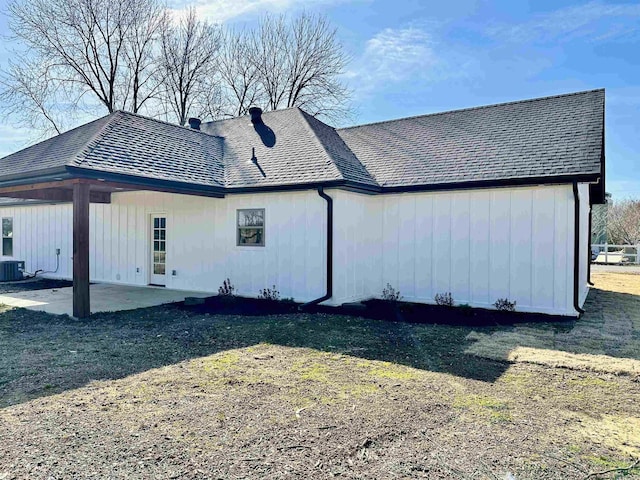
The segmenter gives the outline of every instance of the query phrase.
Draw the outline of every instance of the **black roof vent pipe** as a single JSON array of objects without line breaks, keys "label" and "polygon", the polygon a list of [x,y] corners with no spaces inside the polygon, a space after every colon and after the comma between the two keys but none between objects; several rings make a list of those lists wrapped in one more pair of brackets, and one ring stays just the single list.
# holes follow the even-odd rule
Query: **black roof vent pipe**
[{"label": "black roof vent pipe", "polygon": [[262,117],[262,113],[263,113],[262,109],[258,107],[250,107],[248,111],[251,117],[251,121],[254,125],[263,123]]},{"label": "black roof vent pipe", "polygon": [[190,118],[189,117],[188,121],[190,128],[196,130],[200,130],[201,120],[198,118],[192,118],[194,117]]}]

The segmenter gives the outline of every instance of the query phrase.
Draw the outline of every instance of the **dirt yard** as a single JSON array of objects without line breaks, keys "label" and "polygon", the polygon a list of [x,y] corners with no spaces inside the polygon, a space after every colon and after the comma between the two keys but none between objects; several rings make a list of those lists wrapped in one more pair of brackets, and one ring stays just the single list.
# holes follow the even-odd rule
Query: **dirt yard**
[{"label": "dirt yard", "polygon": [[578,321],[487,327],[405,324],[322,314],[300,314],[259,317],[206,315],[178,307],[162,307],[94,316],[87,322],[22,310],[3,310],[0,319],[0,478],[176,478],[199,479],[258,478],[281,479],[297,478],[562,479],[627,478],[640,476],[640,469],[626,470],[640,455],[640,275],[593,274],[597,287],[589,295],[586,315]]}]

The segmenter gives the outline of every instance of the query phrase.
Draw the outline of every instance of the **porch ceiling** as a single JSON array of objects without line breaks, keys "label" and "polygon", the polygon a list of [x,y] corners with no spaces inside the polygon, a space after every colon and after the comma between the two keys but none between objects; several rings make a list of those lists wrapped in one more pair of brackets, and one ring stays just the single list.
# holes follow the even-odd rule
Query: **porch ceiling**
[{"label": "porch ceiling", "polygon": [[44,182],[25,183],[18,185],[0,186],[0,197],[38,200],[56,202],[73,202],[73,185],[84,184],[89,185],[90,203],[111,203],[111,194],[118,192],[139,191],[144,190],[212,197],[222,197],[221,193],[196,190],[185,187],[181,187],[149,184],[142,182],[138,183],[134,181],[121,182],[102,179],[86,178],[70,178]]}]

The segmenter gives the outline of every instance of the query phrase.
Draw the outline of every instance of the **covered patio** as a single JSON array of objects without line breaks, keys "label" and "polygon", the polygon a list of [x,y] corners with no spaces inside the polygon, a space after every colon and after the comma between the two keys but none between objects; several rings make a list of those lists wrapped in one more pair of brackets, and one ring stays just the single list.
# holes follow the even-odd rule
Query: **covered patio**
[{"label": "covered patio", "polygon": [[[87,318],[91,313],[114,310],[113,306],[118,305],[117,311],[150,306],[184,300],[185,296],[193,296],[199,292],[173,291],[164,289],[151,293],[157,289],[99,284],[90,286],[89,271],[89,230],[90,226],[89,207],[90,203],[110,204],[112,193],[144,190],[220,198],[224,196],[217,191],[201,187],[187,188],[177,182],[126,178],[122,181],[118,182],[109,179],[109,175],[100,174],[105,178],[88,178],[77,172],[66,174],[69,178],[56,177],[54,181],[26,183],[4,186],[0,185],[0,197],[4,197],[51,202],[70,202],[73,206],[73,287],[60,289],[55,295],[51,292],[47,295],[37,292],[26,292],[15,298],[1,297],[0,303],[59,314],[68,314],[78,318]],[[129,303],[120,303],[119,296],[129,297],[141,294],[141,301],[133,300]],[[89,300],[93,292],[108,294],[103,299]],[[170,292],[162,295],[161,291]]]},{"label": "covered patio", "polygon": [[[200,292],[168,289],[159,287],[145,287],[99,283],[90,285],[91,305],[91,313],[130,310],[155,306],[183,301],[187,297],[196,297],[203,298],[212,294]],[[73,317],[74,295],[74,287],[64,287],[49,289],[24,291],[0,295],[0,304],[59,315],[65,314]]]}]

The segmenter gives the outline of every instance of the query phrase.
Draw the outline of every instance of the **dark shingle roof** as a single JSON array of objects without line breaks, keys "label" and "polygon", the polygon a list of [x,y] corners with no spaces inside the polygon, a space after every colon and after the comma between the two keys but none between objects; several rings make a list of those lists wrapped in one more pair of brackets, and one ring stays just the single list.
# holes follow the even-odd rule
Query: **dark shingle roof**
[{"label": "dark shingle roof", "polygon": [[[202,131],[224,138],[224,159],[226,183],[227,188],[300,184],[328,181],[347,180],[368,185],[376,185],[376,183],[333,129],[297,108],[264,113],[262,117],[265,124],[254,126],[247,116],[226,120],[201,124]],[[260,168],[250,161],[254,151]]]},{"label": "dark shingle roof", "polygon": [[427,185],[507,179],[562,176],[600,173],[604,115],[604,89],[434,114],[342,129],[337,131],[349,147],[381,186]]},{"label": "dark shingle roof", "polygon": [[321,143],[328,154],[345,179],[351,181],[368,185],[378,185],[364,166],[347,146],[336,130],[312,116],[301,110],[301,111],[319,142]]},{"label": "dark shingle roof", "polygon": [[78,155],[87,144],[110,120],[111,116],[106,116],[83,125],[9,155],[0,160],[0,177],[28,174],[57,167],[64,167]]},{"label": "dark shingle roof", "polygon": [[110,120],[79,155],[74,158],[68,165],[88,169],[94,169],[113,173],[140,176],[156,179],[169,180],[194,184],[224,187],[224,169],[222,163],[222,143],[220,139],[195,130],[124,112],[115,112]]},{"label": "dark shingle roof", "polygon": [[[336,130],[297,108],[263,113],[264,125],[254,126],[248,116],[201,124],[202,132],[124,112],[117,112],[0,159],[0,182],[17,177],[29,177],[51,169],[68,167],[211,187],[231,189],[340,182],[367,189],[394,188],[470,183],[499,180],[516,181],[530,179],[600,175],[602,168],[602,151],[604,139],[604,89],[414,117]],[[258,165],[251,161],[254,151]]]},{"label": "dark shingle roof", "polygon": [[33,174],[50,168],[76,167],[104,172],[122,174],[211,186],[224,186],[224,169],[222,165],[222,140],[191,129],[125,112],[118,111],[0,159],[0,178],[22,174]]}]

